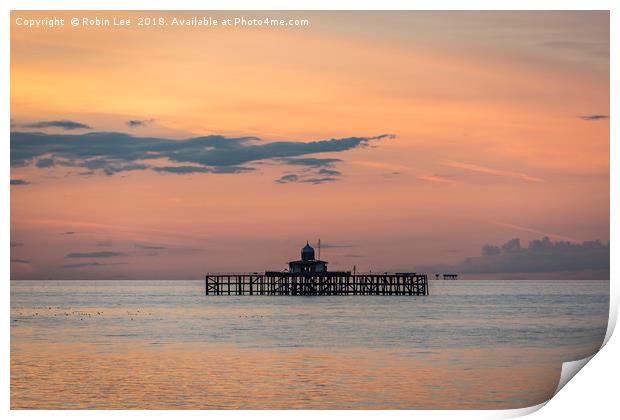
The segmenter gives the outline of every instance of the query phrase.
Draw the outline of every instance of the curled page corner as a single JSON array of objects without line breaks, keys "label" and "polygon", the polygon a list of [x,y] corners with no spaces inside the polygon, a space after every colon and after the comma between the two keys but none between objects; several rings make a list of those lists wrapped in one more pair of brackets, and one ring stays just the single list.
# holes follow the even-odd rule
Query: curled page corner
[{"label": "curled page corner", "polygon": [[553,395],[550,399],[539,404],[528,407],[520,408],[521,409],[506,410],[501,418],[511,418],[522,417],[533,413],[539,410],[547,404],[578,372],[597,354],[595,353],[585,358],[573,361],[563,362],[562,368],[558,385]]},{"label": "curled page corner", "polygon": [[585,358],[573,361],[565,362],[562,364],[562,368],[559,382],[554,394],[555,395],[585,366],[585,365],[597,354],[595,353]]},{"label": "curled page corner", "polygon": [[611,298],[608,322],[606,334],[599,350],[591,355],[585,358],[573,361],[565,362],[562,365],[562,369],[559,382],[554,394],[554,396],[590,361],[608,342],[615,330],[618,314],[618,303]]},{"label": "curled page corner", "polygon": [[523,417],[531,414],[539,410],[547,404],[549,400],[540,403],[532,406],[522,408],[506,410],[503,410],[500,415],[495,418],[500,418],[504,419],[513,418]]},{"label": "curled page corner", "polygon": [[609,315],[607,329],[605,337],[601,346],[601,348],[605,346],[611,337],[615,329],[618,316],[619,299],[616,294],[611,293],[610,289],[610,300]]}]

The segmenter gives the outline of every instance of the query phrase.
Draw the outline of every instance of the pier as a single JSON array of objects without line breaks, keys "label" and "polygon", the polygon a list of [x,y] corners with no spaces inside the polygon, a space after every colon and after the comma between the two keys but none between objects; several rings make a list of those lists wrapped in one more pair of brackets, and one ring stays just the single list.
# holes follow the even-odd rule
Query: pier
[{"label": "pier", "polygon": [[345,272],[300,273],[280,272],[266,272],[262,274],[255,273],[225,274],[207,274],[205,280],[206,295],[245,295],[312,296],[335,295],[360,295],[421,296],[428,295],[428,280],[426,274],[407,273],[381,274],[353,274]]},{"label": "pier", "polygon": [[257,272],[253,273],[223,274],[207,274],[205,278],[205,289],[206,295],[247,295],[300,296],[349,295],[360,295],[423,296],[429,294],[427,275],[407,272],[378,274],[370,273],[355,273],[355,267],[352,275],[350,271],[328,271],[327,267],[328,263],[320,259],[320,239],[319,242],[319,259],[315,258],[314,248],[307,243],[301,250],[301,259],[288,262],[288,271],[266,271],[262,274]]}]

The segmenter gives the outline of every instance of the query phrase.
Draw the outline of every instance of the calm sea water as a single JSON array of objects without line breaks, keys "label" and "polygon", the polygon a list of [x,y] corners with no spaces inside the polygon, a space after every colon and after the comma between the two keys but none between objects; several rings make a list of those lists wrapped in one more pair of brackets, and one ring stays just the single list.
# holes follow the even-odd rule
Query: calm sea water
[{"label": "calm sea water", "polygon": [[609,299],[608,281],[430,281],[430,296],[335,296],[313,297],[253,296],[204,296],[204,281],[11,281],[11,408],[202,408],[520,408],[550,399],[557,385],[562,362],[587,357],[599,348],[606,333]]}]

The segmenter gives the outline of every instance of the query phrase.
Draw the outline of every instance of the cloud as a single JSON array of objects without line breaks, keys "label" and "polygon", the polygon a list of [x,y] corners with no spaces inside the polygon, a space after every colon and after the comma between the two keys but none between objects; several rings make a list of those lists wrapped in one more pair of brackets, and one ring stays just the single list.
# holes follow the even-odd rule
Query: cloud
[{"label": "cloud", "polygon": [[[80,167],[93,171],[101,171],[109,176],[122,171],[141,170],[151,170],[159,172],[180,174],[201,173],[240,173],[255,170],[248,164],[255,164],[261,161],[270,160],[277,163],[306,166],[314,168],[327,167],[341,161],[334,158],[317,158],[305,156],[320,153],[337,153],[368,145],[369,142],[393,138],[392,134],[369,137],[352,137],[304,142],[280,141],[266,143],[255,137],[227,137],[215,135],[178,140],[150,137],[136,137],[125,133],[107,132],[97,132],[74,135],[58,135],[28,132],[11,132],[11,166],[16,167],[29,165],[36,159],[53,157],[56,165]],[[337,180],[335,173],[330,175],[318,173],[298,178],[297,182],[302,182],[318,184]],[[164,159],[176,165],[157,166],[144,161]],[[291,182],[292,177],[284,177],[277,181]]]},{"label": "cloud", "polygon": [[154,119],[145,119],[141,120],[137,119],[133,119],[126,121],[126,123],[130,128],[135,128],[144,127],[154,122]]},{"label": "cloud", "polygon": [[482,247],[480,256],[467,258],[455,265],[443,265],[419,267],[419,271],[432,273],[447,272],[482,274],[485,273],[510,273],[549,272],[587,270],[600,270],[608,273],[610,265],[610,247],[609,243],[605,245],[598,241],[586,241],[579,243],[573,243],[566,241],[552,241],[546,236],[541,239],[531,241],[527,248],[523,248],[519,238],[512,239],[501,245],[495,245],[487,244]]},{"label": "cloud", "polygon": [[11,248],[16,247],[20,247],[24,246],[24,243],[18,242],[10,242],[10,246]]},{"label": "cloud", "polygon": [[164,172],[178,174],[203,173],[209,173],[213,171],[210,168],[198,166],[167,166],[163,167],[158,167],[154,168],[155,171],[160,172]]},{"label": "cloud", "polygon": [[522,173],[503,170],[496,169],[468,163],[453,161],[444,162],[444,165],[459,169],[481,173],[488,174],[496,176],[514,178],[519,179],[530,182],[543,182],[543,179],[535,177]]},{"label": "cloud", "polygon": [[168,249],[165,246],[153,245],[135,244],[135,247],[140,249],[149,250],[159,250]]},{"label": "cloud", "polygon": [[61,265],[60,268],[69,269],[81,268],[88,267],[111,266],[116,265],[124,265],[127,263],[118,262],[120,263],[110,263],[90,262],[86,262],[82,263],[70,264],[65,265]]},{"label": "cloud", "polygon": [[314,184],[316,185],[330,182],[334,182],[339,180],[339,178],[329,177],[323,177],[321,178],[308,178],[297,181],[297,182]]},{"label": "cloud", "polygon": [[339,178],[331,177],[323,177],[319,178],[315,177],[304,177],[294,174],[288,174],[283,176],[276,180],[276,182],[284,184],[287,183],[308,183],[316,185],[329,182],[334,182],[339,180]]},{"label": "cloud", "polygon": [[67,254],[64,258],[109,258],[114,257],[125,256],[124,253],[109,251],[98,251],[96,252],[76,252]]},{"label": "cloud", "polygon": [[293,182],[302,183],[319,184],[336,181],[342,176],[341,172],[335,169],[330,169],[336,164],[342,162],[342,159],[332,158],[317,158],[308,157],[304,158],[286,158],[277,160],[285,164],[306,167],[306,169],[297,174],[286,174],[275,181],[279,183],[288,183]]},{"label": "cloud", "polygon": [[150,168],[150,165],[140,164],[128,164],[126,165],[118,165],[108,166],[102,169],[106,175],[112,175],[116,173],[130,171],[140,170],[144,170]]},{"label": "cloud", "polygon": [[36,164],[35,166],[39,168],[46,168],[51,167],[55,165],[55,163],[54,159],[49,158],[45,158],[43,159],[39,159]]},{"label": "cloud", "polygon": [[329,167],[335,164],[343,161],[341,159],[333,158],[313,158],[309,157],[307,158],[288,158],[280,159],[281,162],[291,165],[295,165],[315,167]]},{"label": "cloud", "polygon": [[93,128],[85,124],[73,121],[67,120],[56,120],[52,121],[41,121],[22,125],[23,127],[28,128],[44,129],[47,128],[60,128],[66,130],[90,129]]},{"label": "cloud", "polygon": [[[137,170],[144,170],[150,168],[150,166],[145,164],[139,163],[133,163],[111,162],[107,160],[103,159],[91,159],[83,162],[83,166],[88,169],[93,170],[101,170],[107,175],[112,175],[121,172]],[[73,164],[69,164],[66,166],[76,166]]]},{"label": "cloud", "polygon": [[299,179],[298,175],[292,174],[287,174],[280,177],[280,178],[275,181],[279,183],[284,183],[297,182]]},{"label": "cloud", "polygon": [[59,234],[64,235],[73,235],[77,233],[78,232],[72,231],[65,231],[67,232],[62,232]]},{"label": "cloud", "polygon": [[250,172],[255,170],[256,169],[250,167],[236,166],[226,166],[222,167],[218,167],[214,168],[212,172],[218,174],[228,174],[245,173]]},{"label": "cloud", "polygon": [[418,178],[424,181],[425,181],[442,184],[453,184],[457,183],[454,180],[444,176],[431,174],[421,174],[423,175],[418,175]]},{"label": "cloud", "polygon": [[607,119],[610,117],[608,115],[596,114],[592,114],[590,115],[583,115],[578,117],[581,119],[587,121],[595,121]]},{"label": "cloud", "polygon": [[334,176],[340,175],[340,171],[331,171],[330,170],[331,174],[326,174],[319,171],[319,175],[332,175],[330,176],[316,176],[313,174],[285,174],[275,181],[282,184],[291,183],[306,183],[313,184],[317,185],[329,182],[334,182],[340,179]]},{"label": "cloud", "polygon": [[231,166],[216,168],[211,168],[199,166],[167,166],[163,167],[154,167],[153,170],[157,172],[170,173],[182,175],[184,174],[199,173],[221,173],[219,174],[228,173],[243,173],[247,172],[254,171],[254,168],[239,166]]},{"label": "cloud", "polygon": [[62,265],[59,267],[64,268],[75,268],[88,267],[92,267],[105,265],[97,262],[88,262],[86,263],[80,263],[74,264]]},{"label": "cloud", "polygon": [[11,259],[10,262],[13,263],[26,264],[30,264],[30,262],[29,260],[19,259]]},{"label": "cloud", "polygon": [[334,176],[340,176],[342,175],[340,171],[329,169],[327,169],[323,168],[318,171],[319,175]]},{"label": "cloud", "polygon": [[20,186],[23,185],[27,185],[31,183],[25,180],[19,179],[11,179],[10,181],[10,185]]}]

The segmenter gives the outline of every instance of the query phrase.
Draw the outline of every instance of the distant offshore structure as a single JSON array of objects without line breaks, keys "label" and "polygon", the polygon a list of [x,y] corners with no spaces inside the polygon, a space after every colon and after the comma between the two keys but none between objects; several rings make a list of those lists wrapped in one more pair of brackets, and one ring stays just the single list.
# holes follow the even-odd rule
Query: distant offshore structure
[{"label": "distant offshore structure", "polygon": [[423,296],[429,294],[427,274],[412,273],[385,273],[381,274],[361,273],[352,273],[348,271],[328,271],[327,267],[328,263],[320,259],[316,259],[314,248],[308,242],[301,250],[301,259],[288,262],[289,271],[265,271],[264,274],[256,273],[222,274],[207,274],[205,279],[206,295],[272,295],[295,296],[348,295],[370,295]]}]

